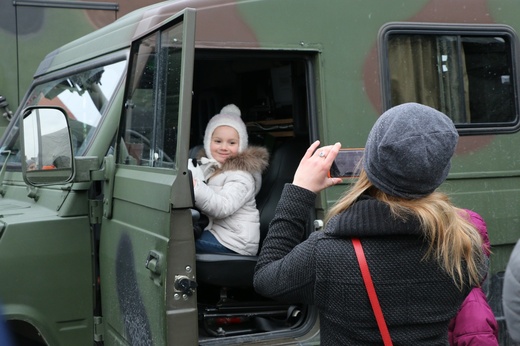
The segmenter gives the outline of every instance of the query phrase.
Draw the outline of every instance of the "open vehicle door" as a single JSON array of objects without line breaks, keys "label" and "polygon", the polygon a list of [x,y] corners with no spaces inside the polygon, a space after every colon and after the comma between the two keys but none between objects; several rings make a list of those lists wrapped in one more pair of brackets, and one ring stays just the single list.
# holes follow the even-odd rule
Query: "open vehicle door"
[{"label": "open vehicle door", "polygon": [[195,11],[187,9],[150,31],[136,37],[132,45],[125,95],[125,105],[115,147],[115,157],[108,156],[105,162],[107,180],[104,187],[103,217],[100,239],[100,282],[102,294],[102,308],[105,344],[174,345],[186,345],[197,344],[197,306],[195,290],[195,262],[191,210],[193,203],[190,174],[187,170],[194,46]]}]

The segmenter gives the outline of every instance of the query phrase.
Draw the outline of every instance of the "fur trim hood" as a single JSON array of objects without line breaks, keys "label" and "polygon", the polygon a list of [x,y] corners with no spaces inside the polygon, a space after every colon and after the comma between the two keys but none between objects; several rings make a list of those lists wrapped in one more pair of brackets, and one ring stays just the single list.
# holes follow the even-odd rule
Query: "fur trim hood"
[{"label": "fur trim hood", "polygon": [[[236,156],[228,159],[221,167],[216,169],[215,172],[241,170],[248,172],[252,174],[257,173],[263,173],[267,168],[269,164],[269,155],[268,151],[264,147],[256,146],[250,146]],[[197,156],[197,158],[207,157],[205,150],[201,150]]]},{"label": "fur trim hood", "polygon": [[229,170],[241,170],[246,171],[250,173],[262,173],[267,169],[269,162],[269,153],[265,148],[256,146],[249,146],[247,149],[240,153],[236,156],[229,159],[225,161],[220,170],[224,171]]},{"label": "fur trim hood", "polygon": [[215,160],[213,164],[210,163],[205,174],[206,180],[222,173],[237,171],[241,171],[249,173],[253,178],[255,183],[254,190],[256,195],[260,190],[262,183],[262,174],[268,166],[269,162],[269,154],[266,148],[255,146],[250,146],[236,156],[228,159],[220,166]]}]

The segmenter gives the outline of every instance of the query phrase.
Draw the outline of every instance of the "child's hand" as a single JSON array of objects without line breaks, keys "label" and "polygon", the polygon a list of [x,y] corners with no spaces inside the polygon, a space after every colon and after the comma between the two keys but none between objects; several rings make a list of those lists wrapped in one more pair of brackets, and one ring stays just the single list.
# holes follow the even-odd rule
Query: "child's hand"
[{"label": "child's hand", "polygon": [[204,174],[202,170],[200,165],[198,164],[196,159],[189,159],[188,164],[188,169],[192,172],[192,176],[194,181],[194,186],[196,185],[195,180],[204,181]]},{"label": "child's hand", "polygon": [[316,150],[321,142],[317,141],[310,146],[302,159],[294,176],[293,184],[317,193],[326,188],[341,182],[342,178],[330,178],[329,175],[330,168],[342,145],[338,142],[333,145],[323,147],[317,150]]}]

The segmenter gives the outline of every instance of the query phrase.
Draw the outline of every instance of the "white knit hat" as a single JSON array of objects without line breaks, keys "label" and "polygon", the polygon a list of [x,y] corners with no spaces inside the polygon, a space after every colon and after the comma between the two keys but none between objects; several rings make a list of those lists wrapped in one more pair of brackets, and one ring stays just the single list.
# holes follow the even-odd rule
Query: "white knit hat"
[{"label": "white knit hat", "polygon": [[219,114],[213,116],[206,127],[204,138],[204,148],[208,158],[213,159],[210,149],[211,137],[215,129],[220,126],[229,126],[235,129],[239,136],[239,147],[238,151],[239,153],[248,147],[248,137],[246,125],[241,118],[241,111],[235,104],[230,104],[224,107],[223,107]]}]

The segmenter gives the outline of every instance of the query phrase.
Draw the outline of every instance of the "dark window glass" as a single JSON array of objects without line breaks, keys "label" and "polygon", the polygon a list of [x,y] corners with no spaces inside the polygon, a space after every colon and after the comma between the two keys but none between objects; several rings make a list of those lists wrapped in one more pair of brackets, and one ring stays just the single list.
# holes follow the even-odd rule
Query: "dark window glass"
[{"label": "dark window glass", "polygon": [[489,127],[513,123],[517,120],[515,104],[515,92],[511,41],[508,35],[500,36],[496,35],[484,36],[420,34],[388,34],[387,47],[388,72],[387,70],[390,107],[407,102],[416,102],[428,105],[445,113],[460,127],[483,124]]}]

